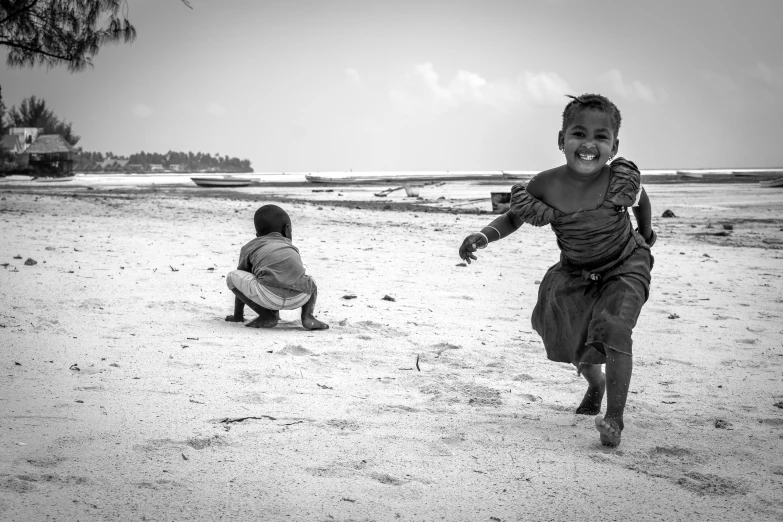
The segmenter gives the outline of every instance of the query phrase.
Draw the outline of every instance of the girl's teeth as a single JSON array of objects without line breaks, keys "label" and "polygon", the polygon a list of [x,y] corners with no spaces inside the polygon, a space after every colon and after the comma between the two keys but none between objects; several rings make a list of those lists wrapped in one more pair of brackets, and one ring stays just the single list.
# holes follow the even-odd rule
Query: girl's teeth
[{"label": "girl's teeth", "polygon": [[593,155],[579,154],[579,157],[584,160],[589,161],[593,161],[591,160],[595,159],[595,155]]}]

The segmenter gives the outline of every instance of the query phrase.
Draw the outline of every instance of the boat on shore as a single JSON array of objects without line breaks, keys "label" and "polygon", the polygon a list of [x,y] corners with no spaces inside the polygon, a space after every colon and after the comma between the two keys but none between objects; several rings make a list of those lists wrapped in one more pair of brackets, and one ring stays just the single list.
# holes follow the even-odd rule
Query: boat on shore
[{"label": "boat on shore", "polygon": [[189,178],[198,186],[207,188],[222,187],[244,187],[249,186],[254,183],[254,180],[250,179],[227,175],[223,176],[217,177],[193,177]]},{"label": "boat on shore", "polygon": [[778,178],[780,179],[766,180],[759,181],[759,185],[762,187],[766,188],[779,187],[783,187],[783,178]]},{"label": "boat on shore", "polygon": [[701,180],[705,177],[703,172],[685,171],[676,171],[677,178],[683,180]]},{"label": "boat on shore", "polygon": [[425,171],[393,172],[338,172],[308,173],[304,175],[308,183],[350,185],[359,184],[378,184],[420,182],[456,181],[466,181],[503,180],[503,171]]},{"label": "boat on shore", "polygon": [[71,181],[76,177],[72,175],[73,176],[57,177],[42,177],[34,178],[34,181],[41,183],[62,182],[66,182]]},{"label": "boat on shore", "polygon": [[7,176],[0,177],[0,182],[10,182],[8,183],[14,182],[31,181],[35,178],[33,176],[12,174]]},{"label": "boat on shore", "polygon": [[528,181],[534,177],[539,172],[535,171],[502,171],[503,179],[508,180],[519,180]]}]

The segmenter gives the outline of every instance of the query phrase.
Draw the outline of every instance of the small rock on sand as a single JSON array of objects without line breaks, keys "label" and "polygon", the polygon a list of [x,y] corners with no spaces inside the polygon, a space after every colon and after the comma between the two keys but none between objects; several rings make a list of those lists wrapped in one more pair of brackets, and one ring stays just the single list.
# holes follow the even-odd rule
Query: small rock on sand
[{"label": "small rock on sand", "polygon": [[287,354],[297,356],[303,356],[312,355],[311,351],[305,348],[300,345],[288,345],[276,353],[281,354]]},{"label": "small rock on sand", "polygon": [[24,263],[24,265],[29,266],[33,266],[37,264],[37,261],[31,258],[28,258]]}]

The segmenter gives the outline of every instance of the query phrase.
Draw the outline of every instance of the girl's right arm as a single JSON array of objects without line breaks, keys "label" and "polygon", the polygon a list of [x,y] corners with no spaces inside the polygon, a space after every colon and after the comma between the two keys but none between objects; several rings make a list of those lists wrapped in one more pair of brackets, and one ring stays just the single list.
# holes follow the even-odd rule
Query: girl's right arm
[{"label": "girl's right arm", "polygon": [[494,220],[488,225],[483,228],[480,232],[471,234],[464,239],[459,251],[460,257],[469,264],[474,260],[478,259],[474,254],[477,249],[485,248],[490,243],[498,240],[509,235],[514,232],[523,224],[516,215],[511,212],[507,212]]}]

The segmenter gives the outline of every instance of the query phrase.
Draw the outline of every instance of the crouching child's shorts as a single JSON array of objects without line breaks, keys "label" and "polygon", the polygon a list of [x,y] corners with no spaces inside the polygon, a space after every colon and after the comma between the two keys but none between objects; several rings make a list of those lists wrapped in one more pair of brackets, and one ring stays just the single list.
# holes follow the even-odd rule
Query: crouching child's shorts
[{"label": "crouching child's shorts", "polygon": [[271,288],[263,285],[258,281],[254,274],[240,270],[233,270],[226,276],[226,282],[229,289],[236,289],[254,302],[264,308],[271,310],[290,310],[300,308],[310,300],[311,294],[302,293],[287,297],[283,297],[274,292],[280,292],[280,289]]}]

